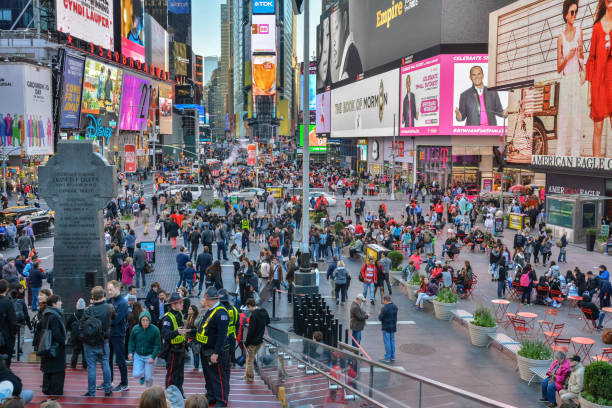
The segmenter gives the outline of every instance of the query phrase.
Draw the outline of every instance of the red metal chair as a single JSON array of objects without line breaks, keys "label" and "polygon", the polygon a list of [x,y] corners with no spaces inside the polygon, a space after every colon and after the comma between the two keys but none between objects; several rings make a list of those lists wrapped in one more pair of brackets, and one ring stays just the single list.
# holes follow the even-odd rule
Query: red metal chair
[{"label": "red metal chair", "polygon": [[[549,330],[550,330],[552,326],[554,326],[556,318],[558,315],[558,310],[553,308],[546,308],[545,312],[545,316],[544,319],[538,320],[539,327],[538,332],[539,333],[544,333],[544,331]],[[549,316],[553,316],[551,320],[548,320]]]},{"label": "red metal chair", "polygon": [[521,286],[520,288],[520,283],[516,281],[512,281],[512,290],[510,293],[510,299],[513,300],[517,300],[521,299],[522,293]]},{"label": "red metal chair", "polygon": [[[545,287],[537,286],[536,291],[537,291],[536,304],[546,304],[546,300],[549,296],[549,287]],[[540,303],[540,299],[541,300],[544,299],[544,303]]]},{"label": "red metal chair", "polygon": [[510,318],[512,324],[516,339],[518,340],[522,340],[528,337],[531,331],[531,329],[524,319],[516,318]]},{"label": "red metal chair", "polygon": [[561,304],[561,308],[563,305],[563,303],[565,299],[562,292],[559,290],[550,289],[550,295],[553,300]]},{"label": "red metal chair", "polygon": [[558,351],[562,351],[566,353],[568,352],[571,341],[571,339],[557,338],[555,338],[551,346],[551,349],[553,352]]},{"label": "red metal chair", "polygon": [[465,288],[465,299],[467,299],[470,297],[474,298],[473,297],[473,292],[475,288],[477,282],[474,274],[474,277],[472,281],[468,283],[468,284]]},{"label": "red metal chair", "polygon": [[583,330],[585,330],[589,332],[593,332],[596,330],[594,326],[593,325],[594,318],[591,310],[586,308],[581,308],[581,310],[584,315],[585,325],[583,326]]},{"label": "red metal chair", "polygon": [[563,323],[559,324],[555,324],[552,329],[553,330],[548,331],[544,331],[543,333],[545,340],[545,344],[549,346],[551,345],[554,340],[560,336],[564,328],[565,324],[566,323]]},{"label": "red metal chair", "polygon": [[512,318],[516,318],[518,313],[519,313],[522,306],[523,305],[519,302],[516,310],[514,313],[508,312],[506,312],[505,317],[505,322],[506,322],[504,326],[506,328],[511,324],[511,320]]},{"label": "red metal chair", "polygon": [[597,361],[603,361],[612,362],[612,347],[608,348],[604,348],[602,354],[594,357],[593,358],[592,360]]}]

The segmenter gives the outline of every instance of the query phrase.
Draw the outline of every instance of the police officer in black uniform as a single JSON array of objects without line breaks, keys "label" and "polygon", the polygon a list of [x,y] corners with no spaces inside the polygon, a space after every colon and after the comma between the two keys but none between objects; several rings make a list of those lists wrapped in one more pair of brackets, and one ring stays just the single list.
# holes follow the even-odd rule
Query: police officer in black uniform
[{"label": "police officer in black uniform", "polygon": [[228,327],[230,319],[226,310],[219,300],[219,295],[215,287],[211,286],[206,291],[201,303],[202,308],[207,311],[202,318],[196,334],[196,339],[200,344],[200,352],[206,387],[206,397],[209,403],[219,407],[227,407],[229,388],[229,376],[227,375],[229,363],[229,348],[227,342]]},{"label": "police officer in black uniform", "polygon": [[[221,304],[226,310],[228,314],[229,320],[227,338],[227,343],[229,355],[229,363],[226,368],[226,378],[230,379],[231,368],[236,362],[235,356],[236,342],[236,338],[239,326],[239,312],[237,308],[230,303],[229,292],[225,289],[219,289],[219,299]],[[228,395],[229,393],[229,382],[228,384]]]},{"label": "police officer in black uniform", "polygon": [[180,390],[183,395],[184,369],[186,343],[186,334],[189,330],[184,328],[182,313],[183,307],[183,300],[181,296],[175,292],[171,296],[168,302],[169,308],[162,318],[161,325],[162,328],[161,333],[164,343],[162,352],[162,356],[165,358],[167,371],[165,379],[165,388],[174,385]]}]

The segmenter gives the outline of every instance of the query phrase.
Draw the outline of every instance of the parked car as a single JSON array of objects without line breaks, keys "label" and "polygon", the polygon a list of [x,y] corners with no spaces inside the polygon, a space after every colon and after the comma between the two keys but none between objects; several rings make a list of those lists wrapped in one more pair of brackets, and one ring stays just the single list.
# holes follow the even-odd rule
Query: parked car
[{"label": "parked car", "polygon": [[55,219],[55,213],[51,210],[44,210],[36,207],[22,206],[16,206],[14,207],[10,207],[0,212],[0,222],[5,223],[13,222],[17,227],[18,235],[28,222],[31,222],[34,234],[36,236],[48,234],[54,225]]},{"label": "parked car", "polygon": [[230,198],[234,196],[238,197],[242,197],[246,200],[249,201],[253,200],[256,195],[260,200],[263,195],[265,191],[264,189],[252,187],[248,187],[236,192],[231,193],[227,196],[230,197]]}]

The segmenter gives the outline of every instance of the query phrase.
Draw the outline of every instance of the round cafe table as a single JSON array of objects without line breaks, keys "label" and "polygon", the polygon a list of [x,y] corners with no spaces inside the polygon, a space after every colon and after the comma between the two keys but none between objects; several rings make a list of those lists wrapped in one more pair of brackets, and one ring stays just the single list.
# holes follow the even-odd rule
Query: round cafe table
[{"label": "round cafe table", "polygon": [[592,347],[595,343],[595,340],[589,338],[583,337],[572,337],[570,340],[573,346],[575,354],[580,355],[583,362],[588,358],[590,363],[591,361],[590,352]]},{"label": "round cafe table", "polygon": [[503,323],[506,319],[506,314],[510,301],[503,299],[492,299],[491,302],[495,307],[495,317],[498,324]]},{"label": "round cafe table", "polygon": [[528,312],[521,312],[517,313],[517,316],[523,318],[532,330],[534,329],[534,324],[538,316],[536,313]]},{"label": "round cafe table", "polygon": [[612,323],[612,307],[605,307],[601,309],[604,313],[605,312],[608,317],[605,319],[604,326],[604,328],[607,324]]},{"label": "round cafe table", "polygon": [[[568,296],[567,298],[569,302],[568,309],[568,317],[574,317],[579,318],[582,316],[578,307],[578,302],[582,301],[584,297],[580,296]],[[577,313],[571,313],[575,310],[577,310]]]}]

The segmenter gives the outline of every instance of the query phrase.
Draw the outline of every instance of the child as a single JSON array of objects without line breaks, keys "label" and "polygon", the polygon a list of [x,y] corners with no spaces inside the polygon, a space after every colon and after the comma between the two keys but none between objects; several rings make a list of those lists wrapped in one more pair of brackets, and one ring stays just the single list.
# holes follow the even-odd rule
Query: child
[{"label": "child", "polygon": [[186,263],[186,268],[183,272],[184,276],[184,281],[188,282],[189,288],[189,293],[191,296],[192,292],[194,283],[194,279],[196,272],[191,261]]},{"label": "child", "polygon": [[161,348],[161,338],[159,329],[155,326],[151,324],[151,316],[149,312],[145,310],[139,316],[139,324],[133,328],[129,339],[128,350],[129,354],[128,359],[134,361],[133,368],[133,378],[140,378],[140,384],[144,383],[147,387],[151,387],[153,383],[153,372],[155,360]]}]

